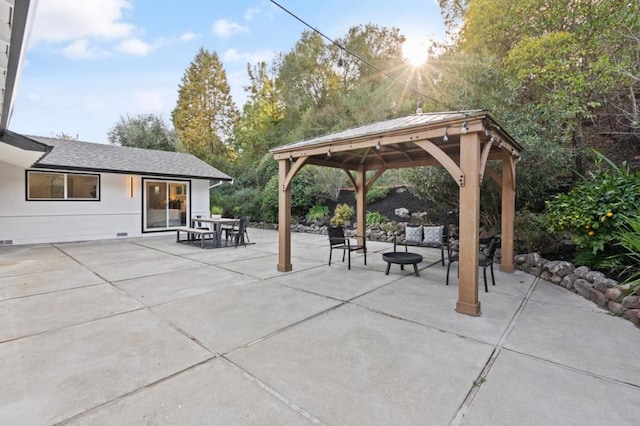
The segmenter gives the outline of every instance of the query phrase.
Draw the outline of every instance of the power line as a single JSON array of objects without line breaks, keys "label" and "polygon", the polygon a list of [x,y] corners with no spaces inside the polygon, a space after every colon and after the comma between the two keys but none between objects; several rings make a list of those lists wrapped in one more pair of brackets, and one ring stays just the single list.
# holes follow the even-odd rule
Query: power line
[{"label": "power line", "polygon": [[275,5],[298,21],[330,42],[357,59],[379,72],[383,75],[401,84],[413,92],[442,106],[449,110],[463,113],[466,117],[470,114],[453,108],[445,103],[427,95],[405,81],[401,80],[375,65],[370,62],[356,53],[351,51],[334,40],[296,15],[274,0],[269,0]]}]

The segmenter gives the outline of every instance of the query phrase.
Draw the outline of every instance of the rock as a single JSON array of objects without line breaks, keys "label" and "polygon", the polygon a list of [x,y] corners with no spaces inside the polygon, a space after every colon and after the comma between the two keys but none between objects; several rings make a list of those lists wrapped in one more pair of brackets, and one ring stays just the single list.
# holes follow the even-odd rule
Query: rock
[{"label": "rock", "polygon": [[590,291],[590,300],[591,300],[600,306],[606,306],[608,302],[606,295],[602,292],[594,288],[593,287]]},{"label": "rock", "polygon": [[527,258],[527,255],[521,254],[519,254],[514,256],[514,263],[517,265],[521,265],[525,263]]},{"label": "rock", "polygon": [[410,217],[409,212],[409,210],[405,208],[398,208],[394,210],[395,215],[399,217],[405,218],[409,218]]},{"label": "rock", "polygon": [[589,282],[594,283],[599,279],[605,278],[605,276],[602,272],[596,271],[590,271],[586,273],[585,277]]},{"label": "rock", "polygon": [[607,305],[608,309],[613,313],[618,315],[622,315],[627,309],[620,303],[612,301],[609,301]]},{"label": "rock", "polygon": [[625,311],[623,315],[624,317],[625,318],[631,321],[636,325],[640,325],[640,309],[630,309],[626,311]]},{"label": "rock", "polygon": [[640,286],[637,286],[634,291],[634,294],[639,295],[640,295]]},{"label": "rock", "polygon": [[635,295],[631,295],[623,298],[622,301],[623,306],[624,306],[629,309],[640,309],[640,296]]},{"label": "rock", "polygon": [[570,290],[574,288],[574,282],[577,278],[578,277],[574,274],[570,274],[566,276],[565,276],[560,283],[560,285]]},{"label": "rock", "polygon": [[624,292],[618,287],[613,287],[615,288],[610,288],[605,291],[605,293],[608,299],[612,301],[619,301],[624,296]]},{"label": "rock", "polygon": [[538,263],[542,258],[540,254],[533,252],[535,253],[531,253],[526,256],[526,264],[531,267],[532,266],[536,266]]},{"label": "rock", "polygon": [[590,271],[588,267],[584,266],[581,266],[574,269],[573,273],[578,276],[578,277],[583,279],[586,278],[586,274]]},{"label": "rock", "polygon": [[584,297],[588,299],[590,299],[592,284],[582,278],[579,278],[574,281],[574,287],[577,293]]},{"label": "rock", "polygon": [[604,277],[597,279],[594,283],[594,287],[603,292],[606,292],[607,290],[608,289],[616,287],[618,284],[618,282],[612,279]]},{"label": "rock", "polygon": [[570,262],[564,261],[549,261],[544,265],[544,269],[548,271],[552,274],[561,278],[556,282],[560,282],[563,277],[573,272],[574,266]]},{"label": "rock", "polygon": [[543,270],[539,275],[540,278],[547,281],[553,281],[553,275],[548,271]]}]

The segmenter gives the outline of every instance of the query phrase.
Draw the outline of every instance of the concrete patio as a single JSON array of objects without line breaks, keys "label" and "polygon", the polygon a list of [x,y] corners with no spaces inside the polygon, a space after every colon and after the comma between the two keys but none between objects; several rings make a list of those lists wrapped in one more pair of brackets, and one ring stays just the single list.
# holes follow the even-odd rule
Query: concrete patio
[{"label": "concrete patio", "polygon": [[391,244],[369,242],[368,266],[363,265],[361,254],[353,257],[351,271],[340,260],[328,267],[327,236],[296,234],[292,235],[292,272],[277,273],[277,231],[250,229],[251,246],[208,250],[175,243],[175,236],[8,247],[0,250],[0,425],[89,424],[296,424],[315,423],[339,425],[389,424],[568,425],[638,424],[640,417],[640,330],[627,321],[610,315],[582,297],[519,271],[509,274],[496,271],[496,286],[480,293],[483,315],[477,319],[454,312],[458,289],[455,271],[450,286],[444,286],[446,269],[437,263],[439,250],[421,249],[420,278],[394,264],[388,277],[380,253],[391,250]]}]

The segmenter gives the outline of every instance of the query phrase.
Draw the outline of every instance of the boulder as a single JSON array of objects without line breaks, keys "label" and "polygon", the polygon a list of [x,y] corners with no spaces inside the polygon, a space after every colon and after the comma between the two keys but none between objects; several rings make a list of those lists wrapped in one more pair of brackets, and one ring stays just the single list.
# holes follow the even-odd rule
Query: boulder
[{"label": "boulder", "polygon": [[574,274],[569,274],[564,277],[560,283],[560,285],[570,290],[574,288],[574,283],[577,278],[578,277]]},{"label": "boulder", "polygon": [[606,295],[609,300],[618,302],[623,297],[625,293],[618,287],[613,287],[615,288],[608,288],[605,292]]},{"label": "boulder", "polygon": [[594,288],[593,287],[590,291],[590,300],[591,300],[600,306],[606,306],[608,302],[606,295],[602,292]]},{"label": "boulder", "polygon": [[598,280],[604,278],[605,278],[605,276],[602,272],[596,271],[590,271],[586,273],[585,277],[589,282],[594,283]]},{"label": "boulder", "polygon": [[574,266],[570,262],[564,261],[549,261],[544,265],[544,269],[549,272],[553,275],[557,276],[561,279],[556,282],[560,282],[563,277],[573,272]]},{"label": "boulder", "polygon": [[625,311],[623,315],[624,317],[625,318],[631,321],[636,325],[640,325],[640,309],[630,309],[626,311]]},{"label": "boulder", "polygon": [[574,287],[577,293],[584,297],[588,299],[590,299],[591,294],[592,284],[586,280],[582,278],[579,278],[574,281]]},{"label": "boulder", "polygon": [[618,315],[622,315],[627,309],[620,303],[613,301],[609,301],[607,305],[608,309],[613,313]]},{"label": "boulder", "polygon": [[616,287],[618,284],[618,282],[612,279],[604,277],[598,279],[596,279],[594,283],[594,287],[598,289],[599,291],[606,292],[607,290],[608,289]]},{"label": "boulder", "polygon": [[410,217],[409,210],[405,208],[398,208],[394,210],[394,214],[399,217],[405,218],[409,218]]},{"label": "boulder", "polygon": [[623,306],[624,306],[629,309],[640,309],[640,296],[635,295],[631,295],[623,298],[622,301]]},{"label": "boulder", "polygon": [[590,271],[588,267],[584,266],[581,266],[574,269],[573,273],[578,276],[578,277],[583,279],[586,278],[586,274]]}]

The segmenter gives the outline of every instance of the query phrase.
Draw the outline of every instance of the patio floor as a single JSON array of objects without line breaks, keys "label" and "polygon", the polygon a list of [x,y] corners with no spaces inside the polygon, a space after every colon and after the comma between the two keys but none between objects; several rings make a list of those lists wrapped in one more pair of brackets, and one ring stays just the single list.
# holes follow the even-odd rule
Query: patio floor
[{"label": "patio floor", "polygon": [[496,270],[496,286],[480,293],[483,315],[475,319],[454,312],[458,288],[455,270],[449,287],[444,284],[447,269],[438,264],[439,250],[417,249],[425,258],[418,277],[394,264],[388,277],[380,253],[391,250],[391,244],[370,242],[367,267],[355,253],[350,272],[340,260],[329,266],[327,236],[292,234],[292,273],[277,272],[277,232],[250,228],[251,246],[208,250],[175,243],[175,236],[8,247],[0,247],[0,425],[78,424],[297,424],[314,423],[339,425],[390,424],[568,425],[637,424],[640,417],[640,330],[627,321],[610,315],[582,297],[520,271],[510,274]]}]

